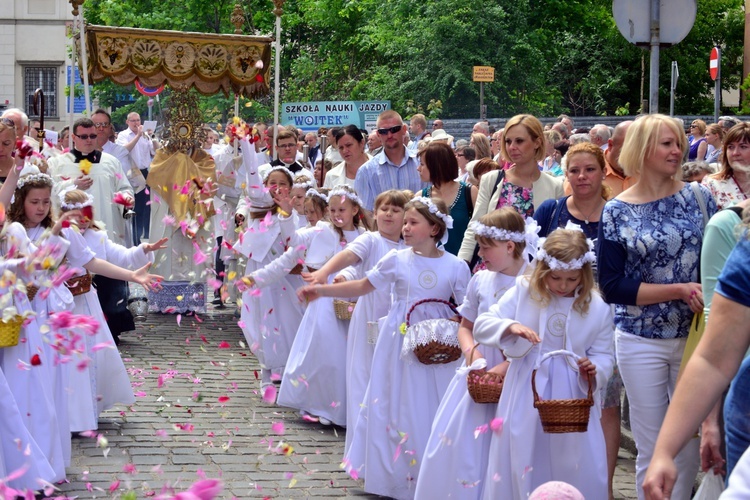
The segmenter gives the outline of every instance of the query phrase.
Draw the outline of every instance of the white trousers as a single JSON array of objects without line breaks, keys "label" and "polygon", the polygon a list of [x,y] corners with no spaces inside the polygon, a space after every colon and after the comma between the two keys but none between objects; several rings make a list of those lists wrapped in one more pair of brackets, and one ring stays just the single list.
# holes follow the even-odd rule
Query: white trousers
[{"label": "white trousers", "polygon": [[[636,487],[639,500],[645,498],[642,488],[644,478],[652,457],[658,435],[673,393],[685,345],[687,339],[650,339],[616,330],[616,349],[618,364],[629,401],[631,428],[637,448],[636,469]],[[675,458],[678,476],[671,498],[673,500],[689,500],[700,463],[699,440],[696,436],[688,444]]]}]

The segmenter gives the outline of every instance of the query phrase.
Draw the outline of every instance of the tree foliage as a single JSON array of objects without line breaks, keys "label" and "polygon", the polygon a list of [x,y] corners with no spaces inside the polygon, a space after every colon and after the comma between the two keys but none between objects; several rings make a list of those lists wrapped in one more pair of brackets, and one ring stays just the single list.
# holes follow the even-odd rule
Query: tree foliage
[{"label": "tree foliage", "polygon": [[[389,99],[397,110],[428,108],[431,102],[441,102],[443,117],[477,117],[480,85],[472,81],[472,67],[478,65],[495,67],[495,82],[484,86],[488,116],[508,116],[522,111],[547,116],[565,112],[575,115],[616,114],[639,108],[641,82],[648,96],[648,52],[625,41],[614,24],[611,0],[493,0],[489,2],[466,2],[462,0],[288,0],[284,3],[281,74],[282,101]],[[680,73],[675,110],[680,113],[703,113],[712,110],[712,83],[707,72],[709,50],[715,43],[723,47],[722,84],[725,89],[738,87],[742,74],[743,0],[699,1],[695,27],[681,44],[661,51],[660,72],[661,103],[668,102],[671,61],[678,61]],[[233,32],[229,20],[234,3],[229,0],[88,0],[86,13],[89,23],[217,33]],[[275,19],[271,0],[240,0],[246,14],[245,34],[273,35]],[[218,96],[204,99],[201,105],[209,121],[225,121],[234,99]],[[245,119],[268,119],[270,98],[240,108]],[[645,54],[645,73],[640,67]]]}]

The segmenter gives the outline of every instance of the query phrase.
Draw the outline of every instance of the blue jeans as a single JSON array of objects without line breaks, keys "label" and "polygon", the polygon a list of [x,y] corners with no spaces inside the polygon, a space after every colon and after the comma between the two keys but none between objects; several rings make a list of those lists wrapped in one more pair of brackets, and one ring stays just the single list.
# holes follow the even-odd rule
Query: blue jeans
[{"label": "blue jeans", "polygon": [[742,455],[750,445],[750,357],[744,360],[738,372],[732,382],[724,404],[724,418],[725,422],[727,479]]}]

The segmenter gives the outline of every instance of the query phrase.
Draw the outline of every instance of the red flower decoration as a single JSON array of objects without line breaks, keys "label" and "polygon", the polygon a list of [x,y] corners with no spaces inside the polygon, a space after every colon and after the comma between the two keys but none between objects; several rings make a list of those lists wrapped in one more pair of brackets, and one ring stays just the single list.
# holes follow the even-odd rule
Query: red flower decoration
[{"label": "red flower decoration", "polygon": [[259,81],[261,84],[264,80],[262,75],[261,74],[257,74],[255,78],[258,83]]},{"label": "red flower decoration", "polygon": [[33,366],[39,366],[42,364],[40,356],[38,354],[34,354],[31,359],[29,363]]}]

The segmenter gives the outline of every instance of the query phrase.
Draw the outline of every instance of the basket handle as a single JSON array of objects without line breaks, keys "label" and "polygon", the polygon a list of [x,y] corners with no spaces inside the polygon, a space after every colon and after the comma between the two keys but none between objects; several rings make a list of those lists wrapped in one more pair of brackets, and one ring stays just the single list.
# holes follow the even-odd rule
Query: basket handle
[{"label": "basket handle", "polygon": [[[572,357],[577,361],[581,357],[571,351],[563,350],[555,350],[557,351],[552,351],[543,355],[532,372],[531,384],[535,403],[541,401],[536,388],[535,379],[536,373],[539,366],[542,362],[551,357],[560,355]],[[588,388],[587,395],[587,399],[593,402],[593,390],[591,376],[587,374]]]},{"label": "basket handle", "polygon": [[453,312],[457,315],[459,314],[457,308],[453,304],[446,300],[431,298],[420,300],[414,303],[407,313],[406,318],[406,325],[407,327],[411,326],[410,321],[410,317],[415,308],[420,305],[427,303],[433,302],[437,303],[441,303],[450,307]]},{"label": "basket handle", "polygon": [[[467,374],[471,371],[479,370],[483,370],[487,368],[487,359],[483,357],[478,359],[474,359],[470,365],[465,364],[459,367],[456,371],[458,375],[462,376]],[[475,351],[480,344],[477,342],[471,351],[470,359],[472,358]]]}]

